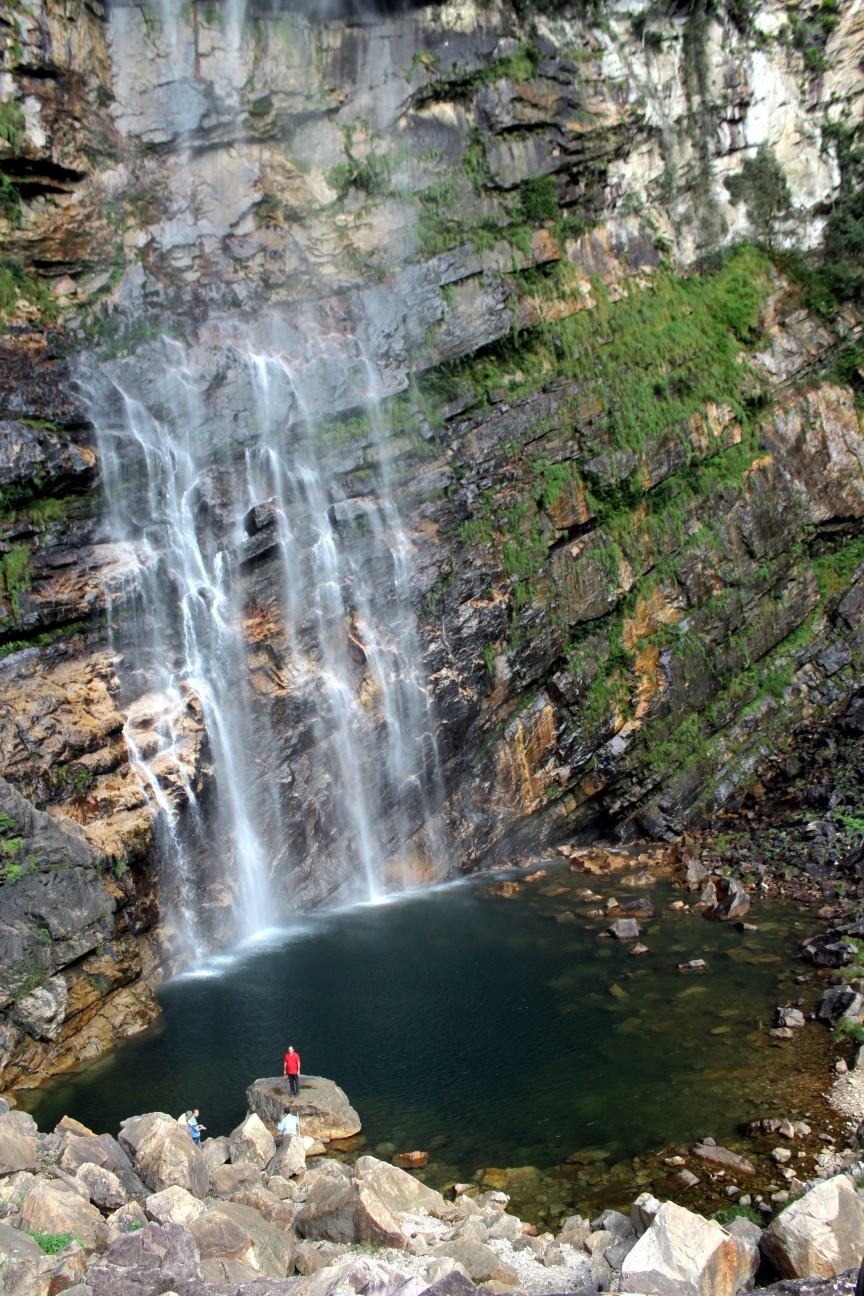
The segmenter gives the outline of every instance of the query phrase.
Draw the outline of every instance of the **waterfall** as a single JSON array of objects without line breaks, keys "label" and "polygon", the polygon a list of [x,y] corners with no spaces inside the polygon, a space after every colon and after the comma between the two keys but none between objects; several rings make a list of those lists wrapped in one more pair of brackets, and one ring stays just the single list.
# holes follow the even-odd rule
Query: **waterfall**
[{"label": "waterfall", "polygon": [[[373,899],[446,868],[446,853],[434,821],[443,799],[432,704],[411,597],[411,544],[396,507],[375,373],[356,336],[316,332],[313,313],[288,330],[280,319],[212,321],[195,345],[162,338],[126,360],[103,361],[85,382],[99,443],[111,538],[125,550],[123,586],[111,592],[113,641],[119,661],[129,754],[157,818],[174,923],[189,959],[217,940],[247,938],[302,901]],[[353,395],[355,445],[341,446],[326,415],[334,386]],[[227,932],[220,920],[228,899],[234,917]]]}]

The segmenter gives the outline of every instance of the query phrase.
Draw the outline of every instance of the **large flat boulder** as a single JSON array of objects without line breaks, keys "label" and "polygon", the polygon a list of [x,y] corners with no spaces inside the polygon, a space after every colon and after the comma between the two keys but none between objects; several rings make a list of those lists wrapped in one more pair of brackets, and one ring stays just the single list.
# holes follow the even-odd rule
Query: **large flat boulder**
[{"label": "large flat boulder", "polygon": [[830,1278],[859,1265],[864,1251],[864,1202],[847,1176],[840,1175],[819,1183],[781,1213],[763,1233],[760,1245],[764,1255],[783,1278],[813,1277]]},{"label": "large flat boulder", "polygon": [[361,1130],[361,1120],[343,1092],[333,1081],[323,1077],[305,1075],[300,1078],[300,1094],[298,1098],[291,1098],[287,1077],[257,1079],[247,1090],[247,1104],[250,1111],[256,1114],[266,1123],[275,1126],[289,1107],[299,1118],[302,1134],[326,1141],[350,1137]]},{"label": "large flat boulder", "polygon": [[658,1296],[732,1296],[752,1283],[752,1259],[750,1250],[714,1221],[710,1221],[671,1202],[666,1202],[658,1210],[653,1222],[624,1259],[621,1271],[620,1290],[624,1292],[654,1293]]}]

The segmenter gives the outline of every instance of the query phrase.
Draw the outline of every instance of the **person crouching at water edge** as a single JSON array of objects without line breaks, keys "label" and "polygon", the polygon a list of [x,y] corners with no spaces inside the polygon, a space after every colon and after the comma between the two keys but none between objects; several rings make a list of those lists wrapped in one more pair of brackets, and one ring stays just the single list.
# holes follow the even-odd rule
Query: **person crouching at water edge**
[{"label": "person crouching at water edge", "polygon": [[277,1126],[277,1132],[287,1139],[299,1133],[299,1118],[289,1110],[286,1110]]},{"label": "person crouching at water edge", "polygon": [[283,1069],[283,1075],[288,1077],[289,1083],[290,1093],[292,1097],[299,1097],[300,1055],[294,1051],[293,1046],[289,1046],[284,1058]]}]

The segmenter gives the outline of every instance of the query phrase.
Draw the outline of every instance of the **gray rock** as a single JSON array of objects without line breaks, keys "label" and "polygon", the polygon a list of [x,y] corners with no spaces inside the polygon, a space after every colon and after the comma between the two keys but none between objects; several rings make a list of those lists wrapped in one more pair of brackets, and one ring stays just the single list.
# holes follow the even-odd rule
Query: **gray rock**
[{"label": "gray rock", "polygon": [[755,1168],[752,1163],[742,1156],[724,1147],[711,1143],[697,1143],[691,1147],[691,1153],[698,1158],[733,1170],[737,1173],[749,1175],[755,1174]]},{"label": "gray rock", "polygon": [[660,1203],[658,1199],[648,1192],[642,1192],[632,1204],[630,1210],[630,1217],[637,1235],[641,1236],[652,1224],[660,1207]]},{"label": "gray rock", "polygon": [[638,922],[632,918],[619,918],[612,923],[608,929],[609,933],[619,940],[636,940],[640,934]]},{"label": "gray rock", "polygon": [[817,1010],[817,1015],[819,1019],[833,1025],[842,1019],[855,1023],[859,1022],[864,1011],[864,998],[848,985],[843,985],[826,988],[822,1000]]},{"label": "gray rock", "polygon": [[34,1038],[49,1041],[56,1039],[62,1029],[68,997],[68,991],[65,980],[59,975],[51,978],[44,984],[18,1000],[10,1014],[14,1022]]},{"label": "gray rock", "polygon": [[805,1027],[805,1019],[803,1014],[800,1009],[789,1007],[778,1007],[775,1012],[774,1023],[775,1027],[799,1029]]},{"label": "gray rock", "polygon": [[742,919],[750,911],[750,899],[745,887],[737,879],[719,876],[712,881],[716,898],[704,909],[704,917],[720,921],[734,921]]}]

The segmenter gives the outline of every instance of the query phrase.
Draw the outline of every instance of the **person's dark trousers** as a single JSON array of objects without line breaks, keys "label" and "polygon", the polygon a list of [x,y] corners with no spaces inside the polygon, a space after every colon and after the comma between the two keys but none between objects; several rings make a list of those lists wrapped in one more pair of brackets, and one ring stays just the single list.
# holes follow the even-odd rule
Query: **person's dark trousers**
[{"label": "person's dark trousers", "polygon": [[290,1094],[293,1098],[299,1096],[299,1077],[295,1074],[289,1074],[289,1084]]}]

